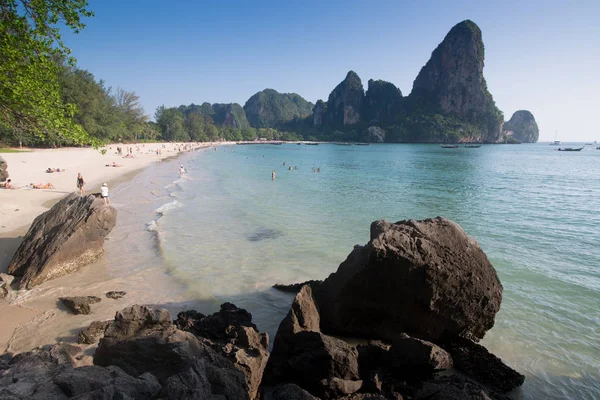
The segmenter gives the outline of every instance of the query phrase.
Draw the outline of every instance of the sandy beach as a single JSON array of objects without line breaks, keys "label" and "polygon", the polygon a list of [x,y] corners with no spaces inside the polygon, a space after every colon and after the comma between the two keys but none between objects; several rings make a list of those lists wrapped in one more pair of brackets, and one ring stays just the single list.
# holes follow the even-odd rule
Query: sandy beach
[{"label": "sandy beach", "polygon": [[[47,210],[63,197],[77,190],[76,183],[77,174],[81,173],[85,180],[85,193],[97,193],[104,182],[111,188],[132,178],[146,167],[164,160],[185,153],[178,151],[186,145],[188,149],[195,150],[229,143],[166,143],[155,143],[120,145],[113,144],[99,149],[87,148],[33,149],[21,152],[0,154],[7,162],[14,190],[0,189],[0,273],[6,272],[8,265],[22,238],[35,218]],[[0,301],[0,313],[2,320],[0,327],[0,354],[5,352],[9,340],[20,325],[40,316],[47,311],[48,303],[41,303],[39,307],[24,304],[18,299],[14,298]],[[28,186],[32,184],[45,184],[51,182],[55,189],[34,189]],[[125,150],[131,146],[134,158],[124,158]],[[47,173],[48,168],[60,168],[61,172]],[[117,146],[123,147],[123,155],[117,155]],[[157,149],[161,149],[161,154],[156,154]],[[112,167],[113,162],[121,167]]]}]

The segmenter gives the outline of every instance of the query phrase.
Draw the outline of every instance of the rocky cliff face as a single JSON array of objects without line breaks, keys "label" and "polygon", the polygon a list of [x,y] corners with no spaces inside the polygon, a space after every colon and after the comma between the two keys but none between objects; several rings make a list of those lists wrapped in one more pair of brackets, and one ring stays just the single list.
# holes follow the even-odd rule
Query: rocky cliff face
[{"label": "rocky cliff face", "polygon": [[272,89],[266,89],[255,94],[248,100],[244,106],[244,110],[251,125],[257,128],[268,128],[277,127],[287,122],[297,119],[303,119],[309,117],[312,112],[313,104],[307,101],[299,95],[295,93],[280,93]]},{"label": "rocky cliff face", "polygon": [[327,109],[327,103],[326,103],[322,100],[318,100],[315,105],[313,109],[313,126],[318,127],[322,125],[323,123],[323,116]]},{"label": "rocky cliff face", "polygon": [[481,31],[474,22],[467,20],[454,26],[434,51],[430,59],[420,72],[414,82],[410,97],[413,104],[434,113],[440,113],[460,118],[480,127],[483,141],[495,142],[500,139],[503,120],[502,114],[495,105],[492,96],[489,92],[483,75],[484,59],[484,47]]},{"label": "rocky cliff face", "polygon": [[332,126],[351,125],[357,124],[361,119],[361,112],[364,96],[364,91],[361,80],[357,74],[353,71],[349,71],[346,77],[330,94],[327,103],[327,111],[324,117],[327,124]]},{"label": "rocky cliff face", "polygon": [[526,110],[520,110],[515,112],[509,121],[504,123],[503,129],[506,136],[510,136],[522,143],[534,143],[538,141],[539,137],[539,128],[532,113]]},{"label": "rocky cliff face", "polygon": [[394,84],[385,81],[369,79],[368,84],[368,89],[366,93],[363,107],[364,111],[364,119],[368,121],[389,122],[399,118],[402,112],[402,93]]}]

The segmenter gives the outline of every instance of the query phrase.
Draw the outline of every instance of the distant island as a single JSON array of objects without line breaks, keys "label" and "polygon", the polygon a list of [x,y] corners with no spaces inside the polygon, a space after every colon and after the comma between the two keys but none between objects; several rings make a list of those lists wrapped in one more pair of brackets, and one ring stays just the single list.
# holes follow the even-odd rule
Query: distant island
[{"label": "distant island", "polygon": [[[349,71],[343,81],[334,88],[326,101],[320,100],[314,105],[295,93],[280,93],[272,89],[266,89],[253,95],[242,108],[239,104],[190,105],[178,107],[185,117],[191,112],[196,112],[205,117],[210,116],[215,124],[244,131],[249,128],[262,129],[273,129],[279,132],[293,133],[300,139],[339,141],[390,142],[395,143],[446,143],[467,142],[490,143],[523,142],[529,143],[538,141],[539,131],[534,117],[528,110],[517,111],[508,122],[504,122],[504,115],[496,106],[483,75],[484,59],[484,47],[481,30],[473,21],[466,20],[454,26],[433,52],[430,59],[421,70],[414,82],[411,93],[407,97],[392,83],[380,80],[369,80],[366,92],[359,76],[353,71]],[[253,139],[251,133],[243,139]],[[225,107],[225,113],[216,111]]]}]

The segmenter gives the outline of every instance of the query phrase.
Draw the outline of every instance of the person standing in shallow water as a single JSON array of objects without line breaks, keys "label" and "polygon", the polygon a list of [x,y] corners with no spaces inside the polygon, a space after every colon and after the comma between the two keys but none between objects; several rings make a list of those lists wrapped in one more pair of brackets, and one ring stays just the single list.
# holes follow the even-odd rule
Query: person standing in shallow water
[{"label": "person standing in shallow water", "polygon": [[276,175],[273,169],[272,172],[272,180],[274,181],[276,179]]},{"label": "person standing in shallow water", "polygon": [[77,186],[80,192],[81,197],[82,196],[85,195],[85,191],[84,188],[85,182],[81,174],[82,173],[78,173],[77,180]]}]

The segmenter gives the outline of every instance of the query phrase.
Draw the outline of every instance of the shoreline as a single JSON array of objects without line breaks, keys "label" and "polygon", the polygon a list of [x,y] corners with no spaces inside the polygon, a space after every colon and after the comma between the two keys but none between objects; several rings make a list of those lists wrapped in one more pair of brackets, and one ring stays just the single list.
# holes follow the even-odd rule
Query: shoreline
[{"label": "shoreline", "polygon": [[[62,191],[76,180],[77,171],[81,171],[86,180],[86,193],[92,193],[103,182],[107,182],[111,190],[117,190],[123,184],[130,182],[150,166],[169,161],[198,150],[206,150],[212,147],[233,144],[229,142],[192,143],[189,150],[179,152],[170,150],[179,144],[164,144],[171,148],[159,157],[154,153],[150,154],[150,150],[160,147],[164,143],[147,144],[146,151],[135,158],[116,161],[120,156],[112,155],[106,159],[98,150],[87,148],[43,149],[20,153],[7,153],[12,157],[6,157],[9,167],[23,163],[33,165],[35,172],[18,171],[11,178],[16,186],[22,186],[27,177],[34,182],[33,177],[47,176],[53,178],[51,182],[56,186],[57,190],[0,190],[0,214],[3,218],[0,229],[0,273],[6,273],[8,265],[14,254],[35,218],[72,192]],[[57,308],[50,303],[29,305],[21,304],[35,302],[38,297],[43,298],[44,294],[29,290],[25,300],[22,293],[12,300],[0,299],[0,314],[4,316],[3,323],[0,327],[0,355],[5,354],[19,327],[39,318],[52,311],[49,307]],[[42,165],[53,165],[57,157],[63,159],[63,164],[71,165],[64,174],[60,173],[47,174],[38,167]],[[25,205],[17,217],[5,219],[5,215],[13,210],[11,202]],[[109,163],[114,160],[124,166],[120,168],[97,168],[94,164],[99,161]],[[79,165],[68,159],[69,156],[74,157]],[[105,147],[116,149],[114,144]],[[77,286],[77,290],[86,289]],[[33,163],[32,158],[39,158]]]}]

